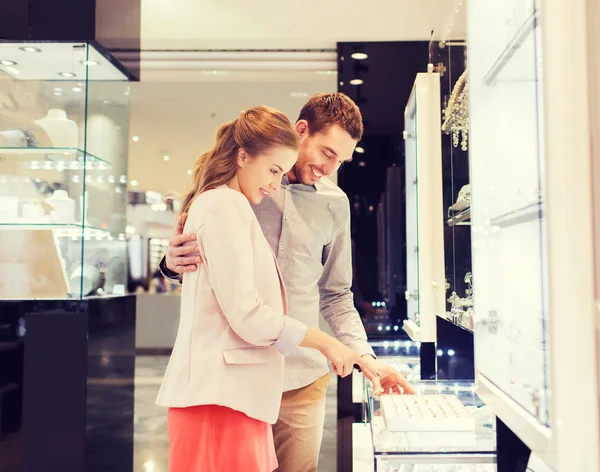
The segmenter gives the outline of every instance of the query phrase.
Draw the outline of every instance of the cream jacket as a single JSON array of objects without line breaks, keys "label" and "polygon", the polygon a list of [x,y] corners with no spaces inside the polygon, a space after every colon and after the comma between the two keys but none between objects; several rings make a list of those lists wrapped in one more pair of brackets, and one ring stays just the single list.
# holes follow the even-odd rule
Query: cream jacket
[{"label": "cream jacket", "polygon": [[273,424],[277,420],[283,387],[284,356],[299,346],[306,334],[306,326],[287,316],[287,297],[277,262],[248,201],[241,193],[224,186],[203,193],[195,199],[189,210],[184,233],[196,233],[201,255],[204,261],[194,273],[185,273],[182,290],[180,322],[175,345],[157,399],[157,405],[172,407],[186,407],[200,405],[221,405],[240,411],[253,418]]}]

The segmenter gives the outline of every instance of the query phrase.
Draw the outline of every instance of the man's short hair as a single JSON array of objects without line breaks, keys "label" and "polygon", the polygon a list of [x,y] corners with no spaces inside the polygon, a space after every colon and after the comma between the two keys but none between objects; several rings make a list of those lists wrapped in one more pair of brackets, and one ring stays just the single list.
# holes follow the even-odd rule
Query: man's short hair
[{"label": "man's short hair", "polygon": [[353,100],[343,93],[338,92],[336,93],[319,93],[311,97],[301,110],[298,120],[305,120],[308,124],[308,129],[310,134],[318,133],[333,125],[338,125],[344,130],[354,139],[358,141],[362,138],[363,130],[362,116],[360,110]]}]

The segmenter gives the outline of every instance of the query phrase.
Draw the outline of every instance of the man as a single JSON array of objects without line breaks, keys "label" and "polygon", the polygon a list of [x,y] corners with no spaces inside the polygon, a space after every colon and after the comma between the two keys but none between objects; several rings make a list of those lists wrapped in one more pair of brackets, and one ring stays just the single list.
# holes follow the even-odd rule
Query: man
[{"label": "man", "polygon": [[[393,369],[377,362],[354,304],[351,290],[352,272],[349,200],[343,191],[325,177],[336,172],[342,163],[351,160],[355,148],[363,133],[362,117],[356,104],[343,93],[322,93],[312,97],[302,109],[295,127],[300,139],[299,157],[294,167],[283,179],[282,187],[253,208],[264,233],[278,260],[288,294],[289,315],[311,327],[318,328],[320,312],[339,340],[362,356],[371,359],[373,370],[381,374],[381,387],[388,391],[415,393],[404,378]],[[326,391],[329,381],[329,369],[325,358],[317,351],[300,348],[286,358],[284,389],[279,418],[273,430],[280,472],[316,472],[324,424]],[[170,279],[184,272],[196,270],[200,260],[192,236],[181,234],[186,219],[183,214],[178,221],[175,237],[170,240],[168,253],[161,263],[161,269]]]}]

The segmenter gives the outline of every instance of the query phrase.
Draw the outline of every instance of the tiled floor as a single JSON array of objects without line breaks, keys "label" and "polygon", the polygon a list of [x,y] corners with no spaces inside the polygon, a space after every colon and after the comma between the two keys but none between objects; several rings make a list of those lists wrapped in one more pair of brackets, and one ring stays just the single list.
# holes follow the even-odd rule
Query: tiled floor
[{"label": "tiled floor", "polygon": [[[138,357],[136,361],[135,409],[134,439],[135,443],[134,464],[134,472],[168,472],[168,446],[166,416],[166,409],[155,405],[154,403],[169,357]],[[318,472],[336,472],[337,433],[336,419],[337,413],[337,378],[333,375],[327,395],[327,406],[324,435]]]}]

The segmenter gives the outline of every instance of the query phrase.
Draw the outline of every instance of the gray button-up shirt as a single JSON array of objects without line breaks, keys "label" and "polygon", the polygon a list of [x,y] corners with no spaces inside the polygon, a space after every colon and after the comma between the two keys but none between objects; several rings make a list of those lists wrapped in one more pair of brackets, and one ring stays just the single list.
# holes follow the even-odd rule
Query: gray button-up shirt
[{"label": "gray button-up shirt", "polygon": [[[329,180],[323,178],[314,186],[290,183],[285,175],[281,189],[265,198],[261,204],[253,206],[257,218],[268,241],[277,257],[288,294],[289,316],[310,327],[319,328],[319,312],[323,316],[338,339],[343,343],[360,354],[373,354],[360,318],[355,308],[350,288],[352,283],[352,261],[350,231],[350,210],[349,201],[345,193]],[[296,389],[310,384],[328,372],[328,365],[321,353],[312,349],[298,348],[286,357],[285,364],[284,391]]]},{"label": "gray button-up shirt", "polygon": [[[263,231],[278,260],[288,295],[289,316],[313,328],[319,328],[319,313],[323,316],[337,338],[344,344],[362,355],[369,354],[374,355],[358,313],[355,308],[350,288],[352,283],[352,262],[350,228],[350,205],[346,194],[328,179],[323,178],[314,186],[290,183],[285,175],[280,190],[271,194],[253,208]],[[327,373],[329,369],[326,359],[316,350],[299,347],[285,358],[284,391],[300,388],[310,384]],[[161,268],[166,276],[171,275],[162,260]]]}]

